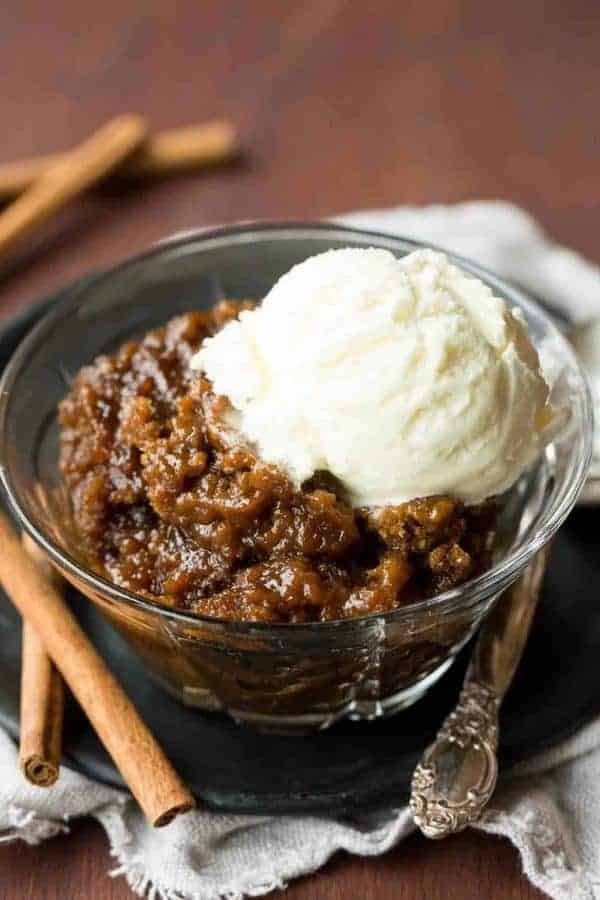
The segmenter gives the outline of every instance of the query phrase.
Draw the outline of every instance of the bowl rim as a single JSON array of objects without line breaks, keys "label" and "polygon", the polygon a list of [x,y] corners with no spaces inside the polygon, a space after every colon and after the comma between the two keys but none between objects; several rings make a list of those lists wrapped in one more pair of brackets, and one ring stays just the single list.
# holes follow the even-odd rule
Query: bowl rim
[{"label": "bowl rim", "polygon": [[387,243],[390,250],[415,250],[427,247],[443,252],[454,263],[479,278],[511,302],[528,309],[543,320],[553,337],[559,341],[570,365],[577,373],[582,404],[582,419],[580,429],[583,441],[583,451],[565,492],[554,500],[555,507],[544,524],[484,573],[452,589],[394,610],[357,617],[310,623],[279,623],[230,620],[171,608],[119,586],[86,567],[61,547],[32,520],[21,505],[0,445],[0,479],[18,522],[62,571],[106,599],[192,626],[201,625],[238,632],[276,632],[302,634],[321,634],[329,630],[370,627],[375,623],[396,623],[432,613],[444,614],[467,609],[502,591],[514,581],[529,561],[555,534],[573,507],[584,484],[591,457],[593,412],[590,392],[584,372],[570,344],[547,312],[524,291],[471,260],[436,245],[394,234],[340,224],[336,221],[268,220],[247,220],[233,224],[187,230],[166,238],[108,268],[81,277],[58,292],[59,298],[22,339],[7,364],[0,380],[0,435],[3,440],[11,390],[30,352],[40,339],[78,300],[81,289],[92,287],[148,260],[198,242],[248,242],[253,236],[271,232],[274,237],[300,238],[305,233],[327,232],[375,240],[380,247]]}]

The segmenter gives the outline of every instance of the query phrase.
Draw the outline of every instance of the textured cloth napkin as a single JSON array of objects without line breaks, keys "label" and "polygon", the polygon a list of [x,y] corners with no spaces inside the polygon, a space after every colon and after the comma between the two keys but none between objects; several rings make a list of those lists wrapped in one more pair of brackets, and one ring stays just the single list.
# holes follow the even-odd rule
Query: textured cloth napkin
[{"label": "textured cloth napkin", "polygon": [[[139,809],[126,794],[91,781],[65,768],[52,789],[33,788],[19,775],[14,743],[0,730],[0,841],[22,840],[34,844],[68,829],[70,819],[91,814],[104,826],[116,864],[112,875],[124,875],[134,892],[151,900],[235,900],[262,895],[284,886],[291,878],[317,870],[338,849],[361,855],[379,855],[403,839],[414,827],[407,807],[348,821],[311,817],[253,817],[216,814],[200,810],[182,816],[169,827],[158,831],[147,826]],[[491,805],[477,829],[508,837],[520,851],[525,872],[532,882],[556,900],[600,900],[600,723],[598,719],[561,745],[503,775]],[[600,270],[571,251],[551,243],[527,213],[506,203],[475,202],[449,207],[403,208],[357,213],[341,218],[346,223],[421,239],[470,257],[520,284],[580,320],[600,312]]]}]

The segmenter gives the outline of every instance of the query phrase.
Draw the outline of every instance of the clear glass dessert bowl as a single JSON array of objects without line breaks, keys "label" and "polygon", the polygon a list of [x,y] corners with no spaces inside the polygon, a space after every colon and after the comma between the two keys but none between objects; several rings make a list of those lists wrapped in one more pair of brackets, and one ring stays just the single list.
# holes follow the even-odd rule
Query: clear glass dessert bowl
[{"label": "clear glass dessert bowl", "polygon": [[221,620],[173,609],[119,587],[88,568],[79,555],[65,508],[65,490],[59,474],[57,408],[77,371],[99,354],[115,351],[125,340],[142,334],[184,311],[207,308],[222,298],[261,298],[283,272],[307,257],[331,248],[378,246],[403,256],[422,245],[408,240],[325,224],[275,224],[263,223],[204,231],[162,244],[144,254],[66,289],[61,298],[21,343],[5,371],[0,386],[0,476],[19,523],[44,550],[67,580],[96,604],[140,656],[150,676],[188,705],[211,711],[226,710],[233,718],[264,730],[301,731],[326,727],[341,717],[370,718],[393,713],[415,702],[443,675],[499,596],[520,574],[533,555],[551,539],[572,508],[584,483],[591,451],[592,416],[587,384],[570,346],[544,310],[516,289],[474,264],[448,253],[453,261],[491,286],[509,305],[521,308],[551,387],[551,402],[565,413],[559,429],[537,464],[502,499],[494,564],[485,573],[452,590],[384,614],[313,624],[270,624]]}]

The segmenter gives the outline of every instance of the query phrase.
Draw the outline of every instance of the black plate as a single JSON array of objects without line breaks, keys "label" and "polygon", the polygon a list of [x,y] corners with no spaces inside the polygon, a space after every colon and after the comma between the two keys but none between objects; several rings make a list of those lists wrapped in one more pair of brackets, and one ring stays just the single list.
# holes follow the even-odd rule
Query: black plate
[{"label": "black plate", "polygon": [[[457,697],[466,660],[465,654],[423,701],[395,717],[371,723],[342,722],[323,734],[301,738],[263,736],[236,725],[226,717],[189,711],[153,685],[133,654],[92,605],[73,592],[71,600],[78,617],[177,768],[207,806],[224,811],[262,814],[299,812],[351,814],[355,810],[396,805],[406,801],[409,781],[415,762]],[[559,741],[600,711],[598,660],[600,656],[600,607],[596,591],[600,580],[597,519],[594,510],[581,510],[574,513],[557,538],[533,630],[518,675],[502,709],[501,756],[505,764],[525,758]],[[18,730],[18,694],[20,642],[19,618],[0,591],[0,721],[15,737]],[[108,784],[123,786],[119,776],[73,700],[66,711],[65,758],[68,765]],[[2,369],[19,340],[45,308],[44,303],[9,324],[0,335],[0,365]]]}]

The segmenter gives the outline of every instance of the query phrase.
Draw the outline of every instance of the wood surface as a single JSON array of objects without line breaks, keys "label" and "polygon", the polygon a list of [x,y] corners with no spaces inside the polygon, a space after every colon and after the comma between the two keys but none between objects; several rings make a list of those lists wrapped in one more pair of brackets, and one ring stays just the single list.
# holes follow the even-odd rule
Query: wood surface
[{"label": "wood surface", "polygon": [[[318,217],[354,208],[402,203],[453,202],[483,197],[510,200],[527,207],[555,237],[600,262],[598,133],[600,4],[593,0],[504,0],[374,0],[370,4],[338,0],[177,0],[106,0],[95,6],[76,0],[6,0],[0,7],[0,45],[3,65],[1,161],[61,151],[76,144],[103,121],[120,112],[137,111],[159,129],[220,117],[231,118],[238,128],[246,156],[235,165],[120,192],[102,192],[70,210],[4,271],[0,287],[0,315],[7,315],[83,273],[118,260],[179,229],[257,217]],[[505,841],[469,832],[438,844],[415,836],[381,859],[359,860],[340,854],[317,875],[294,883],[285,896],[294,900],[531,900],[542,896],[523,879],[517,854]],[[131,897],[124,880],[106,877],[113,863],[100,827],[89,822],[73,823],[71,835],[58,837],[41,847],[0,846],[0,899],[5,900],[107,899]]]}]

